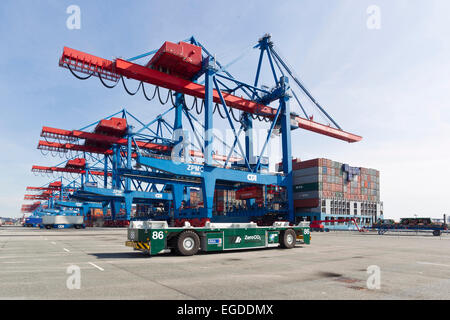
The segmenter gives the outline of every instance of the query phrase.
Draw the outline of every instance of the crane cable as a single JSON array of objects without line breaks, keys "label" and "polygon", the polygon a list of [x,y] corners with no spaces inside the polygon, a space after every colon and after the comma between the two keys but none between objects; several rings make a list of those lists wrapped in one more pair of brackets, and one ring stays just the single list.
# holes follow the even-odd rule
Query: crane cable
[{"label": "crane cable", "polygon": [[144,96],[147,99],[145,100],[151,101],[153,100],[156,94],[156,88],[157,88],[156,86],[152,97],[153,98],[148,98],[148,97],[145,90],[144,85],[143,83],[142,85],[142,89]]},{"label": "crane cable", "polygon": [[76,74],[72,69],[68,63],[67,65],[68,69],[69,69],[72,74],[72,75],[81,80],[86,80],[90,78],[94,73],[92,73],[86,77],[82,77]]},{"label": "crane cable", "polygon": [[[169,88],[167,96],[165,101],[162,100],[160,91],[159,86],[155,86],[155,89],[152,98],[149,99],[144,87],[143,81],[140,82],[135,92],[131,92],[127,87],[124,80],[123,76],[121,76],[122,83],[126,92],[130,95],[134,96],[138,92],[141,87],[145,98],[149,101],[153,100],[157,92],[159,102],[164,106],[171,98],[172,105],[176,106],[173,97],[173,92]],[[204,108],[204,101],[202,98],[202,103],[199,110],[198,105],[197,99],[195,96],[191,109],[187,107],[184,95],[183,93],[183,104],[189,112],[195,107],[196,114],[201,114]],[[78,79],[82,80],[86,80],[96,73],[94,72],[86,77],[82,77],[76,74],[68,64],[66,65],[72,74],[74,76]],[[107,88],[111,89],[115,87],[120,81],[116,81],[114,85],[109,85],[102,79],[101,75],[98,71],[97,74],[101,83]],[[256,115],[251,114],[251,117],[256,120],[268,122],[271,121],[267,117]],[[225,114],[225,116],[221,113],[217,103],[216,103],[213,111],[213,115],[217,109],[219,116],[223,119],[227,118]],[[229,107],[230,112],[234,121],[239,122],[241,121],[236,117],[234,113],[233,108]]]},{"label": "crane cable", "polygon": [[[197,114],[200,114],[203,108],[204,102],[204,100],[202,100],[202,106],[199,113],[198,108],[198,100],[195,96],[191,107],[189,108],[187,105],[185,96],[183,93],[182,99],[183,107],[188,111],[190,111],[194,109],[195,106]],[[240,122],[239,120],[234,114],[233,108],[229,108],[229,110],[233,118],[236,122]],[[223,117],[218,107],[218,106],[216,103],[213,113],[215,113],[216,109],[217,109],[221,118],[225,119],[224,115]]]},{"label": "crane cable", "polygon": [[128,94],[133,96],[134,95],[138,92],[140,88],[143,83],[142,80],[139,84],[135,92],[133,93],[129,91],[125,83],[124,78],[125,77],[121,76],[121,81],[122,79],[123,86],[125,90]]},{"label": "crane cable", "polygon": [[115,81],[117,82],[113,85],[110,85],[112,86],[106,84],[102,78],[100,73],[98,73],[98,77],[99,77],[101,83],[106,87],[110,89],[114,88],[119,82],[120,81]]}]

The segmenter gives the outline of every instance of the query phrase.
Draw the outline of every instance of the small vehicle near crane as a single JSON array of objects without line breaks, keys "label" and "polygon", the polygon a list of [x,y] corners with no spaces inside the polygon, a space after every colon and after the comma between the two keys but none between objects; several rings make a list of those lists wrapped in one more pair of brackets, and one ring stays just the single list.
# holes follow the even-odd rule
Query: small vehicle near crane
[{"label": "small vehicle near crane", "polygon": [[85,228],[85,224],[83,222],[83,216],[61,215],[50,215],[42,217],[42,221],[39,228],[52,229],[54,228],[59,229],[74,228],[76,229]]},{"label": "small vehicle near crane", "polygon": [[178,254],[184,256],[196,255],[199,251],[206,252],[212,252],[245,249],[251,249],[275,247],[280,247],[288,249],[295,247],[297,240],[310,245],[310,228],[308,222],[300,222],[298,225],[292,226],[287,222],[275,221],[272,226],[259,227],[255,222],[245,223],[216,223],[206,222],[205,227],[192,227],[189,223],[185,223],[184,227],[168,227],[167,221],[132,221],[128,229],[128,240],[125,245],[141,251],[151,256],[156,254],[174,251]]},{"label": "small vehicle near crane", "polygon": [[434,236],[440,236],[444,230],[448,230],[448,226],[445,222],[445,217],[444,219],[444,223],[438,223],[432,222],[431,218],[423,218],[415,217],[413,218],[401,218],[400,222],[396,223],[391,220],[389,221],[379,221],[373,226],[378,230],[378,234],[382,235],[389,231],[402,232],[409,232],[413,231],[418,232],[424,232],[431,231]]},{"label": "small vehicle near crane", "polygon": [[323,222],[325,221],[319,220],[314,220],[316,221],[312,221],[310,225],[311,231],[318,232],[327,232],[330,230],[327,228],[325,228]]},{"label": "small vehicle near crane", "polygon": [[312,221],[310,226],[312,231],[327,232],[329,231],[329,229],[324,227],[323,223],[340,223],[351,222],[355,225],[357,230],[360,232],[364,232],[367,230],[364,228],[360,228],[355,218],[341,218],[339,219],[316,220]]},{"label": "small vehicle near crane", "polygon": [[24,220],[23,226],[26,227],[39,227],[42,222],[42,218],[38,216],[28,216],[30,217],[26,217]]}]

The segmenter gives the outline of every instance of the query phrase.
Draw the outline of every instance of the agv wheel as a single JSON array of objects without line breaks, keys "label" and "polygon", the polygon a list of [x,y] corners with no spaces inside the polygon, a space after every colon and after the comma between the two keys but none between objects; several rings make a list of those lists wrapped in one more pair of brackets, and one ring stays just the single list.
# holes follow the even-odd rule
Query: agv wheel
[{"label": "agv wheel", "polygon": [[200,246],[200,240],[198,235],[193,231],[187,230],[189,231],[184,231],[178,235],[176,242],[176,247],[175,247],[178,254],[185,256],[195,255],[198,251]]},{"label": "agv wheel", "polygon": [[284,248],[289,249],[295,247],[296,241],[296,234],[294,230],[292,229],[288,229],[281,233],[280,242],[281,247]]},{"label": "agv wheel", "polygon": [[434,230],[433,232],[433,236],[440,236],[441,235],[441,231],[439,230]]}]

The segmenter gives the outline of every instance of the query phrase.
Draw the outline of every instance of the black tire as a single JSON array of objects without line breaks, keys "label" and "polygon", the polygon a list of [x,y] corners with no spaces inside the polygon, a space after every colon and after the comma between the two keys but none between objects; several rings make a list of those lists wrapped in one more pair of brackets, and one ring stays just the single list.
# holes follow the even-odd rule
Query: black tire
[{"label": "black tire", "polygon": [[47,229],[51,229],[51,225],[45,225],[46,230]]},{"label": "black tire", "polygon": [[281,233],[280,242],[281,247],[286,249],[290,249],[295,247],[296,243],[296,234],[294,230],[292,229],[287,229]]},{"label": "black tire", "polygon": [[80,229],[82,227],[79,225],[75,225],[75,227],[74,225],[75,229]]},{"label": "black tire", "polygon": [[441,235],[441,231],[439,230],[434,230],[433,232],[433,236],[440,236]]},{"label": "black tire", "polygon": [[198,235],[193,231],[189,230],[181,232],[178,236],[177,235],[175,250],[176,248],[176,252],[180,255],[187,256],[195,255],[198,251],[200,247],[200,239]]}]

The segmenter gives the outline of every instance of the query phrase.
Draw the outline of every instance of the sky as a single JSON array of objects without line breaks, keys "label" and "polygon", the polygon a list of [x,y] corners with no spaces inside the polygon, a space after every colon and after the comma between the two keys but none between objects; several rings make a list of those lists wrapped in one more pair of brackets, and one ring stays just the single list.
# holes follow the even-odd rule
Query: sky
[{"label": "sky", "polygon": [[[448,15],[450,2],[446,0],[390,0],[248,1],[61,1],[0,1],[0,38],[2,42],[0,53],[0,96],[2,115],[0,119],[0,142],[3,148],[0,164],[3,169],[0,186],[0,216],[19,217],[26,186],[39,186],[48,182],[48,178],[34,176],[30,171],[32,164],[51,165],[63,160],[45,157],[36,149],[42,125],[74,130],[124,108],[149,121],[161,112],[158,105],[146,102],[142,95],[130,97],[120,87],[110,90],[102,87],[95,78],[84,81],[75,80],[67,70],[57,67],[63,47],[67,46],[107,58],[121,57],[127,58],[159,48],[164,41],[179,41],[194,35],[225,65],[243,52],[250,52],[249,56],[228,70],[238,77],[252,83],[258,55],[251,48],[263,34],[270,33],[275,44],[313,95],[344,130],[364,136],[361,142],[351,144],[302,130],[293,131],[293,156],[304,160],[319,157],[331,159],[354,166],[374,168],[380,171],[381,199],[384,203],[385,217],[394,218],[417,215],[439,218],[446,212],[449,216],[450,146],[450,22]],[[68,29],[66,22],[70,15],[66,11],[70,5],[78,5],[81,13],[80,29]],[[374,18],[371,5],[379,9],[379,29],[368,28],[368,21]]]}]

